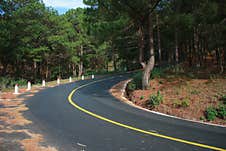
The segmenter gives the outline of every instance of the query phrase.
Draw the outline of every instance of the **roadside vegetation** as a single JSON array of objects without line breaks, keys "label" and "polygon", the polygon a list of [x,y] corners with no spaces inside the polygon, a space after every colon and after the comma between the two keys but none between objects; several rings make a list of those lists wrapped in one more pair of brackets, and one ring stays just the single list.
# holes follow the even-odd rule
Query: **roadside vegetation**
[{"label": "roadside vegetation", "polygon": [[135,104],[151,110],[158,111],[163,113],[172,115],[188,119],[195,120],[205,121],[225,125],[226,123],[226,85],[226,79],[225,74],[209,74],[207,71],[211,69],[205,70],[203,69],[201,73],[189,71],[184,66],[183,68],[181,64],[180,67],[174,67],[158,68],[154,69],[154,73],[150,75],[151,79],[150,86],[148,90],[142,90],[139,86],[141,82],[142,74],[141,72],[136,74],[131,82],[128,83],[126,90],[128,98]]}]

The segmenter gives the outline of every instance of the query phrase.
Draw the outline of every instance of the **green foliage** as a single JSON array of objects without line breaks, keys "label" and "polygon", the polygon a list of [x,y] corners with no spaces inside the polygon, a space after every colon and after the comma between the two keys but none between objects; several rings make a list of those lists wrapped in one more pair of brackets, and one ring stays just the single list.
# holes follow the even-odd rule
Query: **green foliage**
[{"label": "green foliage", "polygon": [[0,85],[1,89],[5,89],[9,84],[10,83],[10,79],[5,77],[0,77]]},{"label": "green foliage", "polygon": [[142,77],[143,73],[141,72],[136,73],[133,77],[133,82],[135,83],[136,87],[136,89],[141,89],[142,87]]},{"label": "green foliage", "polygon": [[19,80],[7,77],[0,77],[0,88],[3,89],[7,88],[11,88],[15,86],[17,84],[21,86],[26,85],[27,84],[27,80],[23,79],[17,79]]},{"label": "green foliage", "polygon": [[20,80],[11,81],[11,86],[15,86],[15,84],[18,84],[20,86],[27,85],[27,80],[23,79],[18,79]]},{"label": "green foliage", "polygon": [[154,108],[160,104],[163,100],[163,96],[161,94],[159,90],[157,93],[157,95],[151,95],[148,102],[148,106],[150,106],[150,108]]},{"label": "green foliage", "polygon": [[205,112],[205,116],[208,121],[213,121],[216,117],[218,113],[217,112],[216,108],[212,107],[208,107]]},{"label": "green foliage", "polygon": [[136,90],[136,84],[132,81],[130,81],[127,85],[127,91],[132,91]]},{"label": "green foliage", "polygon": [[190,103],[189,99],[183,99],[182,101],[180,100],[176,100],[173,102],[173,106],[177,108],[184,107],[184,108],[188,107]]},{"label": "green foliage", "polygon": [[226,119],[226,105],[224,104],[220,104],[217,108],[213,107],[208,107],[205,112],[205,116],[208,121],[213,121],[216,117],[220,118],[224,120]]},{"label": "green foliage", "polygon": [[139,89],[143,88],[142,87],[142,72],[139,72],[135,74],[132,79],[127,85],[127,90],[129,91],[133,91]]},{"label": "green foliage", "polygon": [[160,78],[163,74],[164,71],[163,68],[154,68],[151,73],[151,79],[158,78]]},{"label": "green foliage", "polygon": [[204,115],[203,117],[202,115],[200,118],[201,121],[204,121],[205,119]]},{"label": "green foliage", "polygon": [[225,106],[226,104],[226,94],[222,95],[223,96],[219,99],[224,102],[223,103]]},{"label": "green foliage", "polygon": [[173,103],[173,107],[177,108],[180,107],[181,103],[181,101],[179,100],[174,100]]},{"label": "green foliage", "polygon": [[187,76],[190,78],[195,78],[195,75],[191,72],[190,72],[186,74],[188,75]]},{"label": "green foliage", "polygon": [[190,102],[189,99],[184,99],[183,101],[182,99],[181,106],[182,107],[188,107],[190,103],[188,102]]},{"label": "green foliage", "polygon": [[197,90],[193,90],[192,89],[191,94],[196,95],[200,93],[201,92]]},{"label": "green foliage", "polygon": [[140,100],[143,100],[145,98],[142,94],[142,96],[140,96]]},{"label": "green foliage", "polygon": [[217,116],[222,119],[226,119],[226,105],[225,104],[223,105],[219,105],[217,109]]}]

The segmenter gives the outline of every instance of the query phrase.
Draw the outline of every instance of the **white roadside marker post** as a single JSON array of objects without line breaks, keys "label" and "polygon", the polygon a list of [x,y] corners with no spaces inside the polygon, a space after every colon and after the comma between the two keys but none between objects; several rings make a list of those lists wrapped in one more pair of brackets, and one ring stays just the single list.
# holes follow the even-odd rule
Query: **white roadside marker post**
[{"label": "white roadside marker post", "polygon": [[60,85],[60,79],[58,77],[57,81],[57,85]]},{"label": "white roadside marker post", "polygon": [[45,87],[46,83],[45,84],[45,80],[42,80],[42,87]]},{"label": "white roadside marker post", "polygon": [[84,75],[82,75],[82,80],[84,80]]},{"label": "white roadside marker post", "polygon": [[91,78],[94,79],[94,74],[92,74]]},{"label": "white roadside marker post", "polygon": [[70,76],[69,78],[69,82],[71,83],[72,82],[72,78]]},{"label": "white roadside marker post", "polygon": [[27,89],[28,91],[31,90],[31,83],[32,82],[28,81]]},{"label": "white roadside marker post", "polygon": [[17,83],[15,86],[15,90],[13,94],[19,94],[19,88]]}]

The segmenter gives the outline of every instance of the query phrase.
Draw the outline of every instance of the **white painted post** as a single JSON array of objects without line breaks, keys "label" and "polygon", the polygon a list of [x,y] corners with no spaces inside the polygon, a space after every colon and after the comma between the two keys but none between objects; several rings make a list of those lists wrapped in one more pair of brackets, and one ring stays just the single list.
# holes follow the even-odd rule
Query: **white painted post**
[{"label": "white painted post", "polygon": [[70,76],[69,78],[69,82],[71,83],[72,82],[72,78]]},{"label": "white painted post", "polygon": [[92,74],[91,78],[92,76],[92,79],[94,79],[94,75]]},{"label": "white painted post", "polygon": [[15,86],[15,90],[13,94],[19,94],[19,88],[17,83]]},{"label": "white painted post", "polygon": [[82,80],[84,80],[84,75],[82,75]]},{"label": "white painted post", "polygon": [[42,87],[45,87],[46,83],[45,85],[45,80],[42,80]]},{"label": "white painted post", "polygon": [[28,81],[27,89],[28,91],[31,90],[31,83],[32,82]]},{"label": "white painted post", "polygon": [[57,84],[60,85],[60,79],[58,77],[57,82]]}]

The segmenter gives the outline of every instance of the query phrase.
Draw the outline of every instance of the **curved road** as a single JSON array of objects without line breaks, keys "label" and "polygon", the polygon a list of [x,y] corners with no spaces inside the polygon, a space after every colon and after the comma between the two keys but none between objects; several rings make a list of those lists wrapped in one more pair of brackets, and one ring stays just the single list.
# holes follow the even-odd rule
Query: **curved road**
[{"label": "curved road", "polygon": [[[120,81],[127,79],[131,75],[127,74],[124,74],[92,80],[78,81],[73,83],[61,85],[56,87],[43,90],[27,101],[27,106],[31,109],[24,114],[33,121],[32,128],[44,134],[48,144],[54,145],[59,151],[79,151],[83,149],[86,151],[183,151],[197,151],[212,150],[209,148],[226,149],[226,128],[212,126],[185,121],[154,114],[132,107],[119,101],[109,94],[108,90],[114,85]],[[149,132],[157,136],[147,134],[117,125],[118,123]],[[109,119],[114,122],[117,122],[116,124],[94,117],[96,115]],[[78,105],[78,106],[95,115],[93,116],[88,114],[72,105]],[[158,135],[178,139],[185,141],[185,143],[166,138],[159,137]],[[205,146],[203,147],[198,145],[187,144],[186,142],[196,143]],[[71,94],[71,104],[67,98]],[[72,94],[71,92],[76,88],[79,88]]]}]

